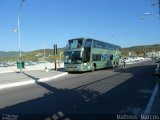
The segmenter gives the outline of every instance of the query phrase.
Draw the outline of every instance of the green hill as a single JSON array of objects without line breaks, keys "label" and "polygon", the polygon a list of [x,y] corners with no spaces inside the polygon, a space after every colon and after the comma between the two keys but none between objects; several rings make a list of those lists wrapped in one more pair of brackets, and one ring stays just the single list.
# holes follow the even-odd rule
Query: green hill
[{"label": "green hill", "polygon": [[[32,61],[43,61],[44,59],[44,51],[43,49],[39,49],[41,50],[37,50],[28,52],[23,52],[22,55],[22,60],[27,62]],[[0,56],[0,62],[14,62],[18,60],[19,58],[19,57],[18,53],[14,54],[13,54],[9,56],[4,56],[6,55]],[[46,49],[45,52],[45,60],[49,61],[53,61],[54,55],[54,53],[53,49]],[[61,51],[62,53],[64,49],[63,48],[59,48],[58,51],[58,53],[59,55]]]},{"label": "green hill", "polygon": [[5,51],[0,51],[0,57],[6,57],[16,55],[19,53],[15,51],[3,52]]},{"label": "green hill", "polygon": [[145,56],[147,52],[160,51],[160,44],[156,44],[154,45],[150,45],[136,46],[126,48],[122,48],[122,56],[128,56],[129,52],[132,52],[130,53],[134,56],[143,56],[144,57]]}]

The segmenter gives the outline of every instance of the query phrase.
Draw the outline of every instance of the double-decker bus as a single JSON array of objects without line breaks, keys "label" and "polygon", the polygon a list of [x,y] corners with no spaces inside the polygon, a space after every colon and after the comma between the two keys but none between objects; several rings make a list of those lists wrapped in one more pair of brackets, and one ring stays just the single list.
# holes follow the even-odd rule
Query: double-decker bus
[{"label": "double-decker bus", "polygon": [[120,63],[121,53],[120,48],[121,50],[121,47],[113,44],[108,43],[90,38],[75,38],[77,39],[72,39],[68,40],[64,53],[64,67],[65,71],[69,72],[91,71],[96,71],[94,70],[105,68],[118,66]]}]

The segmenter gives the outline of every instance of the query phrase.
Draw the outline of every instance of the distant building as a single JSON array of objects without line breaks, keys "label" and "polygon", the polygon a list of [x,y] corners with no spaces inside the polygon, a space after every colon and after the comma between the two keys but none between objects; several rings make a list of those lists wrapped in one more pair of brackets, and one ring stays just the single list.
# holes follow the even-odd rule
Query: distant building
[{"label": "distant building", "polygon": [[160,51],[157,51],[156,53],[156,57],[160,57]]},{"label": "distant building", "polygon": [[158,57],[160,57],[160,51],[154,51],[152,52],[147,52],[147,57],[153,58]]}]

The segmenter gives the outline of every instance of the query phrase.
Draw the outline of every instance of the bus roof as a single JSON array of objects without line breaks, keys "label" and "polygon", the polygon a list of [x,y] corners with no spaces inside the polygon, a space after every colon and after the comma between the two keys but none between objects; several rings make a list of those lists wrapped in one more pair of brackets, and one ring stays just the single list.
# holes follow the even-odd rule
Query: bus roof
[{"label": "bus roof", "polygon": [[80,37],[78,38],[69,39],[69,40],[80,39],[87,40],[88,39],[96,41],[100,43],[101,41],[101,43],[116,49],[121,49],[121,47],[117,45],[106,42],[98,40],[91,38]]}]

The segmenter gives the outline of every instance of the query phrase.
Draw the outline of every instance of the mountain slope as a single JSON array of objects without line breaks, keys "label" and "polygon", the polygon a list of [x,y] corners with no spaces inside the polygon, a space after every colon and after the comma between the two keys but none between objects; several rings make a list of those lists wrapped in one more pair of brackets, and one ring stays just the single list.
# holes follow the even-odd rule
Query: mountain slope
[{"label": "mountain slope", "polygon": [[133,56],[145,56],[147,52],[160,51],[160,44],[155,44],[153,45],[149,45],[135,46],[126,48],[122,48],[122,56],[128,56],[128,55],[130,51]]},{"label": "mountain slope", "polygon": [[19,53],[15,51],[3,52],[5,51],[0,51],[0,57],[4,57],[13,56],[18,54]]}]

